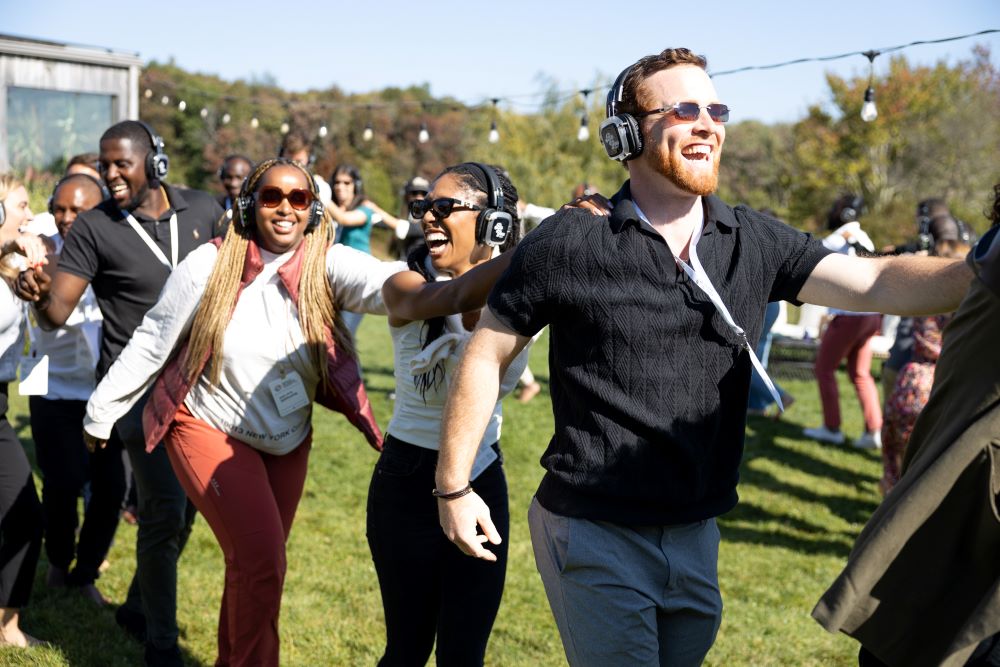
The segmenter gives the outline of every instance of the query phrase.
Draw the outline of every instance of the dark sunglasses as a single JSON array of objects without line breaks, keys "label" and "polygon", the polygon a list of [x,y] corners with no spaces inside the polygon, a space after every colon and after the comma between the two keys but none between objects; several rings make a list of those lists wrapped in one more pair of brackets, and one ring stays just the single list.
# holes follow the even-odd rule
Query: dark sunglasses
[{"label": "dark sunglasses", "polygon": [[428,199],[416,200],[409,203],[409,212],[411,217],[416,220],[422,219],[429,210],[438,219],[442,219],[446,218],[456,209],[478,211],[484,208],[475,204],[452,198],[443,197],[432,200]]},{"label": "dark sunglasses", "polygon": [[278,207],[283,199],[287,199],[290,205],[293,209],[302,211],[308,209],[313,202],[314,196],[309,190],[303,189],[294,189],[287,193],[275,186],[264,186],[257,193],[257,200],[261,206],[268,208],[274,208]]},{"label": "dark sunglasses", "polygon": [[681,102],[668,107],[663,107],[635,114],[636,119],[656,114],[664,113],[671,114],[678,120],[684,122],[692,122],[697,121],[702,109],[706,109],[714,122],[721,123],[729,122],[730,109],[726,104],[715,103],[704,106],[700,106],[693,102]]}]

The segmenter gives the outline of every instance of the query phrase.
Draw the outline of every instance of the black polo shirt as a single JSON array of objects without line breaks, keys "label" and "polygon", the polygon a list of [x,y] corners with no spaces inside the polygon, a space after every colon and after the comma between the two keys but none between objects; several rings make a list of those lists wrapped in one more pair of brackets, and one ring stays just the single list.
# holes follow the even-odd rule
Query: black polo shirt
[{"label": "black polo shirt", "polygon": [[[80,214],[66,237],[57,269],[87,279],[93,288],[104,319],[100,358],[97,368],[97,379],[102,378],[141,322],[147,311],[155,304],[170,273],[123,216],[112,200],[106,200],[95,208]],[[171,257],[169,217],[176,211],[178,218],[178,261],[182,260],[190,251],[211,239],[214,227],[223,212],[212,196],[201,191],[182,189],[163,184],[171,208],[156,220],[137,214],[136,219],[166,257]]]},{"label": "black polo shirt", "polygon": [[[599,217],[578,209],[561,210],[521,241],[510,266],[489,295],[488,306],[503,323],[524,337],[550,325],[550,374],[555,433],[540,462],[547,471],[536,496],[548,510],[565,515],[637,525],[676,524],[706,519],[726,512],[735,505],[751,369],[749,354],[706,296],[676,264],[667,243],[651,226],[641,224],[627,184],[616,196],[612,217]],[[713,196],[704,198],[705,226],[697,247],[699,259],[736,322],[744,328],[751,342],[758,340],[768,300],[794,300],[813,268],[829,251],[809,235],[745,207],[732,208]]]}]

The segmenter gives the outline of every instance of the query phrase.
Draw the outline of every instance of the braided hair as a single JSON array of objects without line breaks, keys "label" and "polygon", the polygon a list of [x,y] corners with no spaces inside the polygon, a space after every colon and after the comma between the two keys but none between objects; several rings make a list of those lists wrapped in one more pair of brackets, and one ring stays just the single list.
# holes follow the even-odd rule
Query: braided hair
[{"label": "braided hair", "polygon": [[[476,203],[486,205],[489,199],[489,184],[480,168],[471,163],[461,163],[447,168],[434,178],[434,182],[446,175],[453,174],[468,191],[468,197]],[[503,211],[511,215],[513,223],[506,239],[500,247],[501,252],[515,246],[521,237],[521,222],[517,212],[518,191],[511,181],[507,172],[501,166],[489,165],[495,173],[500,185],[504,202]],[[437,388],[443,381],[445,376],[444,361],[440,360],[433,368],[413,377],[414,385],[426,404],[426,393],[428,389]],[[408,254],[407,261],[409,269],[418,273],[428,282],[433,282],[436,278],[428,268],[429,249],[424,243]],[[425,320],[421,329],[422,341],[421,349],[425,349],[444,333],[446,318],[440,316]]]}]

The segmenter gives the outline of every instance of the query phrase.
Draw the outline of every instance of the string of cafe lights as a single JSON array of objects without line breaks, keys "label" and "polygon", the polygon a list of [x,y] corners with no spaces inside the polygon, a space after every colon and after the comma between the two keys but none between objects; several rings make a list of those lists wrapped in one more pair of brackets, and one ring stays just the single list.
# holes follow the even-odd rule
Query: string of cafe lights
[{"label": "string of cafe lights", "polygon": [[[391,102],[345,102],[299,101],[284,103],[285,108],[354,109],[365,108],[368,115],[361,137],[366,142],[373,141],[375,134],[372,118],[374,111],[389,108],[420,107],[422,118],[417,135],[417,141],[422,144],[431,140],[426,117],[432,109],[464,110],[473,112],[489,111],[491,120],[487,139],[489,143],[497,144],[501,137],[498,124],[500,102],[509,108],[537,109],[546,104],[563,104],[579,97],[582,103],[576,137],[581,142],[589,140],[588,102],[592,93],[602,93],[610,87],[610,82],[603,82],[591,88],[491,97],[477,103],[464,104],[457,101],[428,101],[406,100]],[[874,62],[877,57],[921,45],[937,44],[967,39],[1000,32],[1000,29],[985,29],[977,32],[943,38],[913,41],[905,44],[824,56],[806,57],[763,65],[752,65],[710,73],[713,78],[758,70],[771,70],[812,62],[827,62],[860,56],[868,60],[869,76],[860,116],[866,122],[872,122],[878,117],[874,89]],[[195,97],[214,99],[220,107],[226,102],[259,102],[256,98],[214,94],[203,91],[191,91]],[[175,92],[174,98],[164,92],[159,97],[161,104],[167,106],[173,104],[175,98],[178,113],[186,113],[189,106],[186,100]],[[206,122],[212,114],[222,126],[232,123],[232,115],[227,111],[215,116],[206,104],[197,113]],[[321,141],[329,135],[329,127],[323,123],[314,133]],[[249,121],[251,129],[259,129],[260,120],[255,114]],[[283,135],[292,129],[286,119],[278,128]],[[151,101],[156,93],[150,88],[146,88],[143,96]],[[540,97],[545,99],[541,102],[523,102]]]}]

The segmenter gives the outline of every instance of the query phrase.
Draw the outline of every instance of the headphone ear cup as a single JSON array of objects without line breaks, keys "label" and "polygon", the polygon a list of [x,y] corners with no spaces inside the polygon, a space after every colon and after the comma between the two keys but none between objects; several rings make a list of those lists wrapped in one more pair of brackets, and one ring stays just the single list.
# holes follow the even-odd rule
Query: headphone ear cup
[{"label": "headphone ear cup", "polygon": [[306,231],[311,231],[320,225],[325,211],[323,203],[319,198],[315,198],[312,203],[310,209],[310,216],[307,225]]},{"label": "headphone ear cup", "polygon": [[47,201],[47,210],[49,214],[54,216],[54,196],[50,196]]},{"label": "headphone ear cup", "polygon": [[601,124],[599,130],[601,142],[609,158],[623,162],[636,157],[642,152],[643,142],[638,120],[630,114],[623,113],[606,118]]},{"label": "headphone ear cup", "polygon": [[238,215],[237,218],[237,222],[241,229],[247,229],[250,225],[248,218],[248,211],[253,207],[253,200],[252,196],[247,196],[241,195],[237,197],[236,206]]},{"label": "headphone ear cup", "polygon": [[486,208],[478,214],[476,225],[476,239],[478,244],[494,247],[502,245],[507,239],[513,225],[513,219],[509,213],[491,208]]}]

